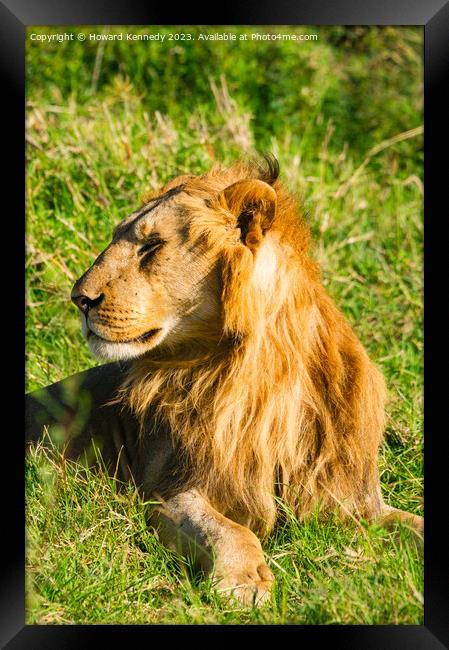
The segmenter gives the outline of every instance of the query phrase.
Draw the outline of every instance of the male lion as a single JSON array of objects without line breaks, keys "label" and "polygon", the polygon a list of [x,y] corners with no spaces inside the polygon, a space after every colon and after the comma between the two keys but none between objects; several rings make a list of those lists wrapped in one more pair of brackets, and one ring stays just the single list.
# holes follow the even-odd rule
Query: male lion
[{"label": "male lion", "polygon": [[[315,508],[384,521],[401,518],[422,531],[422,518],[389,507],[382,500],[376,459],[383,432],[385,389],[382,376],[321,284],[316,263],[309,257],[309,231],[295,202],[278,181],[278,163],[269,157],[266,165],[241,162],[229,168],[216,168],[201,176],[180,176],[170,182],[115,228],[112,241],[72,289],[72,300],[80,310],[84,334],[94,355],[111,362],[53,385],[28,396],[28,439],[40,437],[44,425],[60,424],[66,435],[65,454],[78,459],[95,441],[107,466],[122,480],[133,479],[145,499],[158,499],[160,506],[151,510],[151,518],[165,544],[184,553],[194,553],[201,568],[212,573],[218,590],[233,594],[244,603],[259,603],[268,598],[273,579],[256,534],[264,536],[272,530],[277,518],[276,495],[303,518]],[[80,420],[78,405],[87,396],[91,406]]]}]

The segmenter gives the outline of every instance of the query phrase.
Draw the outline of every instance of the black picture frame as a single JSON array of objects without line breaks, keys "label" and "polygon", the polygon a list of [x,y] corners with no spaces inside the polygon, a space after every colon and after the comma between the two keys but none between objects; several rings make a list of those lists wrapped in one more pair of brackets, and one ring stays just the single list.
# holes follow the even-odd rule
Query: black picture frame
[{"label": "black picture frame", "polygon": [[[226,642],[236,633],[240,636],[259,634],[270,635],[293,634],[295,645],[310,641],[334,648],[376,650],[384,649],[431,650],[449,647],[449,579],[444,526],[447,494],[444,469],[448,457],[444,447],[447,431],[443,408],[444,372],[441,343],[445,321],[438,312],[436,301],[447,302],[447,292],[435,290],[445,273],[442,228],[447,211],[445,197],[447,182],[447,117],[449,110],[445,80],[449,65],[449,2],[442,0],[279,0],[273,2],[250,0],[226,9],[222,6],[209,7],[161,7],[161,3],[110,0],[106,3],[92,0],[1,0],[0,5],[0,41],[3,100],[3,199],[9,198],[8,223],[14,225],[8,234],[8,248],[15,253],[13,260],[24,267],[24,194],[25,30],[28,25],[112,24],[249,25],[265,24],[348,25],[423,25],[425,37],[425,416],[425,504],[426,508],[424,622],[422,626],[259,626],[211,626],[182,628],[183,643],[189,643],[198,632],[204,637],[211,635]],[[2,494],[2,558],[0,614],[0,645],[12,650],[20,648],[80,648],[89,643],[132,643],[137,634],[156,642],[157,626],[25,626],[24,500],[23,469],[23,439],[16,422],[4,424],[2,469],[11,468],[11,476],[4,480]],[[17,345],[15,359],[23,348],[24,317],[21,299],[22,277],[18,270],[16,283],[10,277],[4,288],[7,348]],[[4,403],[8,409],[17,404],[14,413],[22,412],[22,396],[24,392],[24,366],[9,364]],[[164,626],[164,637],[176,631]]]}]

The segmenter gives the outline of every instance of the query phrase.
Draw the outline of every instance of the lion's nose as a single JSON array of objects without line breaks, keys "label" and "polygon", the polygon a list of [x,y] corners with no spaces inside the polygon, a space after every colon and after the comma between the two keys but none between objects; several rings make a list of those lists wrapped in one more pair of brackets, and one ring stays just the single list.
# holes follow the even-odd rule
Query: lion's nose
[{"label": "lion's nose", "polygon": [[75,305],[80,309],[83,314],[87,314],[88,310],[99,304],[102,300],[104,296],[101,294],[95,298],[91,298],[84,294],[72,293],[71,298]]}]

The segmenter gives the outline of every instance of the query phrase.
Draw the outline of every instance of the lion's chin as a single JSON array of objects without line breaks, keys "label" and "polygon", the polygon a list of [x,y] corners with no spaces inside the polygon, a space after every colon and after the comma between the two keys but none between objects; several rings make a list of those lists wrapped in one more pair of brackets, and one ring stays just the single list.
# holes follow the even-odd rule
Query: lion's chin
[{"label": "lion's chin", "polygon": [[167,332],[161,328],[150,331],[143,336],[131,341],[123,342],[112,342],[102,338],[90,330],[85,334],[89,348],[93,355],[98,359],[104,361],[115,361],[132,359],[141,356],[161,343]]}]

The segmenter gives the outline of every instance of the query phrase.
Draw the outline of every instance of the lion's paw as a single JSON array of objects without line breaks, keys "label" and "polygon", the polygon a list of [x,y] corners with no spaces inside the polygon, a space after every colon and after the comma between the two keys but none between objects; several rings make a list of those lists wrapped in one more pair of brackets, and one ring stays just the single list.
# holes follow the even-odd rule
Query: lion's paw
[{"label": "lion's paw", "polygon": [[270,570],[266,564],[262,562],[253,567],[249,567],[236,569],[229,569],[215,574],[215,587],[219,594],[224,597],[235,598],[245,606],[259,606],[269,599],[274,578]]}]

